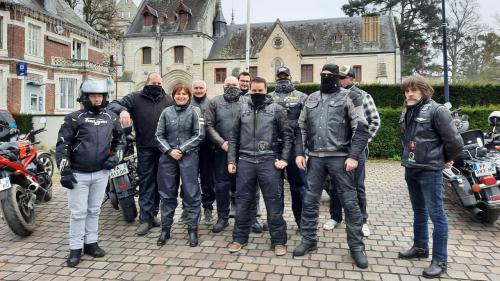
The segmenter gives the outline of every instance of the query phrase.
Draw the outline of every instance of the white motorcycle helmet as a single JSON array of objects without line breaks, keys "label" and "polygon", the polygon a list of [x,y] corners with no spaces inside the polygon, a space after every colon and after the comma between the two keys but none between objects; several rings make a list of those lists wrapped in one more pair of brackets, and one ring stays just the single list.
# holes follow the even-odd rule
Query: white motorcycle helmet
[{"label": "white motorcycle helmet", "polygon": [[[108,104],[108,100],[109,92],[107,82],[106,80],[85,80],[80,87],[80,97],[76,100],[79,102],[87,109],[98,109],[105,108]],[[103,94],[103,100],[100,106],[93,106],[89,98],[89,94]]]},{"label": "white motorcycle helmet", "polygon": [[492,112],[491,112],[488,118],[488,122],[490,126],[495,127],[499,127],[500,125],[500,111],[494,111]]}]

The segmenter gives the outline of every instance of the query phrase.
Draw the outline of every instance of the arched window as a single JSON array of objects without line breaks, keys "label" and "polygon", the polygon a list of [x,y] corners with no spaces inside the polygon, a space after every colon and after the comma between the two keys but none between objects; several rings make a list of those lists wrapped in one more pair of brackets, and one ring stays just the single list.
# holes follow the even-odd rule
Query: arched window
[{"label": "arched window", "polygon": [[151,60],[152,48],[150,47],[146,47],[142,48],[142,63],[145,64],[151,64]]},{"label": "arched window", "polygon": [[276,73],[278,69],[284,66],[284,64],[281,58],[276,58],[274,61],[274,65],[275,73]]}]

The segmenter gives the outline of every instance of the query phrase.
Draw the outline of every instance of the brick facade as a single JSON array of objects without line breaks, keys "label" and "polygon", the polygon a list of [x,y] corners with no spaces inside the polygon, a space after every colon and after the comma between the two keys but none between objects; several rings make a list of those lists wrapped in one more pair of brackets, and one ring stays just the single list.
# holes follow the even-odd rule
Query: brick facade
[{"label": "brick facade", "polygon": [[[77,103],[74,108],[59,108],[62,88],[60,83],[68,83],[67,79],[72,79],[75,84],[73,96],[77,97],[79,93],[79,84],[89,77],[96,79],[108,79],[107,68],[101,66],[105,58],[103,49],[106,39],[84,28],[76,30],[59,19],[57,22],[26,8],[21,8],[1,6],[0,11],[7,36],[7,50],[0,54],[0,66],[4,66],[7,87],[0,89],[0,94],[6,96],[7,104],[7,109],[13,113],[24,112],[22,113],[44,114],[65,113],[79,108]],[[41,57],[35,57],[27,55],[26,45],[29,35],[27,31],[28,24],[34,24],[40,26]],[[79,60],[72,60],[72,47],[74,38],[85,42],[86,46],[82,49],[87,52],[82,54],[83,58],[88,58],[88,62],[83,62]],[[17,76],[17,65],[21,62],[27,62],[28,76]],[[55,34],[55,24],[63,26],[64,30],[61,34]]]}]

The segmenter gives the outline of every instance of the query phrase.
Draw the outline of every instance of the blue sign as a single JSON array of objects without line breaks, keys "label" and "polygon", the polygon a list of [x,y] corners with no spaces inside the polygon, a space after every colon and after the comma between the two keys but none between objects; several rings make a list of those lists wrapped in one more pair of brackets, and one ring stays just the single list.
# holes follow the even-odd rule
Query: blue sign
[{"label": "blue sign", "polygon": [[27,62],[18,62],[17,65],[17,75],[20,76],[27,76],[28,69],[28,65]]}]

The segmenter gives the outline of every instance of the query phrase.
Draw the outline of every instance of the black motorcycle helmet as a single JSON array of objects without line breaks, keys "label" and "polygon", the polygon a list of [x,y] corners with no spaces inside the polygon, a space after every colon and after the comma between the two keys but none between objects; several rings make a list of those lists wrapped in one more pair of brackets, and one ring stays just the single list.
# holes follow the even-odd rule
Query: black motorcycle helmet
[{"label": "black motorcycle helmet", "polygon": [[[86,80],[81,84],[80,89],[80,97],[76,100],[83,105],[85,109],[93,111],[98,111],[101,109],[106,107],[109,103],[108,98],[109,92],[107,82],[106,80]],[[102,94],[103,100],[100,106],[94,106],[91,102],[89,98],[89,94]]]}]

